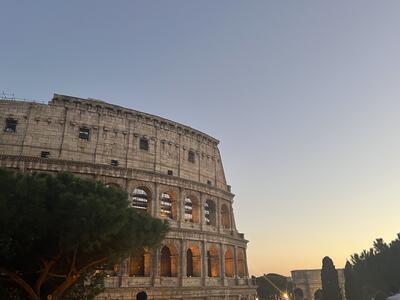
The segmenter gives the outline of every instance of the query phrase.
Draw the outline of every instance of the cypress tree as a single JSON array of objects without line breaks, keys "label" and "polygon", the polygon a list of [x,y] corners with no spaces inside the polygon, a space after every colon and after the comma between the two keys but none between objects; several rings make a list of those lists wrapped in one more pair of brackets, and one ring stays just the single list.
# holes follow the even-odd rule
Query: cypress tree
[{"label": "cypress tree", "polygon": [[322,288],[323,298],[325,300],[340,300],[342,299],[338,281],[338,275],[337,270],[336,270],[332,260],[328,257],[324,257],[322,263],[323,263],[321,273]]}]

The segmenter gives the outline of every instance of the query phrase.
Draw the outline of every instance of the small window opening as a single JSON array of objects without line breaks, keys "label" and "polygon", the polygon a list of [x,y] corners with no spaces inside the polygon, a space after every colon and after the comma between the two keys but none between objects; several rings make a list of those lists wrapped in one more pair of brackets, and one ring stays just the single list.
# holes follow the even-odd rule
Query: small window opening
[{"label": "small window opening", "polygon": [[142,150],[149,151],[149,143],[148,139],[144,138],[141,138],[140,141],[139,148]]},{"label": "small window opening", "polygon": [[173,175],[173,171],[172,170],[168,170],[167,173],[169,175]]},{"label": "small window opening", "polygon": [[49,158],[50,152],[46,151],[41,151],[41,158]]},{"label": "small window opening", "polygon": [[79,129],[79,137],[80,139],[89,140],[90,134],[90,129],[82,127],[80,128]]},{"label": "small window opening", "polygon": [[118,160],[111,160],[111,166],[117,167],[118,165]]},{"label": "small window opening", "polygon": [[207,180],[207,185],[211,185],[210,186],[212,185],[212,181],[211,180]]},{"label": "small window opening", "polygon": [[188,154],[188,161],[194,163],[195,161],[195,155],[194,151],[189,151]]},{"label": "small window opening", "polygon": [[7,132],[16,132],[17,120],[11,118],[7,118],[9,119],[6,119],[6,123],[5,130]]}]

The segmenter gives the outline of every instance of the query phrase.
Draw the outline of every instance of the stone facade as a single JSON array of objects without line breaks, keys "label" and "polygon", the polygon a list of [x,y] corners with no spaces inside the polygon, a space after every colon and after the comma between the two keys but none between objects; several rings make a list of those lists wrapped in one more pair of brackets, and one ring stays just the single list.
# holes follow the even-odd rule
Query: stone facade
[{"label": "stone facade", "polygon": [[84,99],[56,94],[48,104],[10,100],[0,100],[0,123],[4,127],[0,132],[0,166],[28,171],[42,171],[49,172],[68,171],[85,178],[92,178],[110,185],[116,185],[128,192],[133,208],[144,210],[156,217],[169,219],[171,229],[161,248],[125,260],[112,271],[106,281],[106,291],[97,299],[134,299],[137,291],[146,290],[150,299],[255,299],[256,292],[248,273],[246,254],[247,239],[237,231],[232,208],[234,196],[226,182],[217,140],[193,128],[159,117],[110,104],[94,99]]},{"label": "stone facade", "polygon": [[[321,269],[315,269],[311,270],[297,270],[291,271],[292,280],[293,284],[293,289],[300,288],[303,292],[304,300],[315,300],[319,296],[315,297],[318,291],[322,290],[321,273]],[[342,294],[343,300],[345,300],[345,292],[344,285],[345,281],[344,276],[344,269],[337,269],[338,275],[339,286]]]}]

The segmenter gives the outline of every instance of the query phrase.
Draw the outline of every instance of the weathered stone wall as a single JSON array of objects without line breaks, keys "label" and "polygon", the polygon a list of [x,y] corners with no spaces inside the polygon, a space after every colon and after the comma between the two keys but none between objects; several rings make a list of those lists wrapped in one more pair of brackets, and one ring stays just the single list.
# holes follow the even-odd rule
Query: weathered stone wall
[{"label": "weathered stone wall", "polygon": [[[300,288],[303,292],[304,296],[304,300],[314,300],[314,295],[317,290],[322,289],[321,274],[321,269],[316,269],[314,270],[297,270],[291,271],[292,278],[293,284],[293,288]],[[339,287],[340,287],[343,299],[345,300],[345,292],[344,285],[345,281],[344,276],[344,269],[337,269],[338,275]]]},{"label": "weathered stone wall", "polygon": [[[114,184],[127,191],[131,198],[135,188],[144,188],[148,196],[148,213],[156,217],[161,217],[161,194],[166,193],[171,196],[172,209],[171,230],[163,244],[172,250],[171,264],[174,271],[171,277],[160,275],[161,248],[146,254],[144,276],[130,276],[138,264],[130,259],[122,262],[117,273],[106,280],[107,290],[99,299],[134,299],[135,292],[145,289],[152,299],[255,299],[255,290],[248,275],[246,253],[247,240],[237,231],[232,210],[233,196],[226,182],[217,140],[201,132],[181,124],[155,116],[109,104],[98,100],[78,98],[60,95],[55,95],[48,105],[21,101],[0,101],[0,124],[5,129],[0,131],[0,166],[27,171],[44,171],[48,172],[69,171],[83,177],[96,179],[107,184]],[[187,277],[187,251],[190,247],[196,255],[193,261],[196,272]],[[215,206],[215,224],[209,225],[207,221],[206,200]],[[193,203],[193,222],[185,218],[185,197],[190,197]],[[15,130],[6,129],[9,119],[17,122]],[[140,149],[141,138],[148,142],[148,149]],[[88,139],[80,138],[81,129],[88,131]],[[214,269],[210,278],[208,268],[210,261]],[[213,257],[209,260],[206,251],[212,251]],[[189,160],[189,151],[194,155],[194,160]]]}]

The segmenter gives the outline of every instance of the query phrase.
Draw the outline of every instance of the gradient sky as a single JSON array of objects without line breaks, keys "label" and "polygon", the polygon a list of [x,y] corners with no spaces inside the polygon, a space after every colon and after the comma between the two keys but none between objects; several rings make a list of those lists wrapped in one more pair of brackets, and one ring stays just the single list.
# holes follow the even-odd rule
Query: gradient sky
[{"label": "gradient sky", "polygon": [[236,195],[234,209],[238,228],[249,240],[248,257],[250,272],[257,275],[272,272],[287,274],[293,269],[320,268],[322,256],[331,255],[337,267],[342,267],[351,254],[370,246],[377,236],[390,242],[400,230],[400,1],[193,1],[0,1],[0,91],[14,92],[17,97],[49,101],[54,92],[77,96],[104,99],[116,104],[158,115],[192,126],[221,140],[220,146],[227,179]]}]

